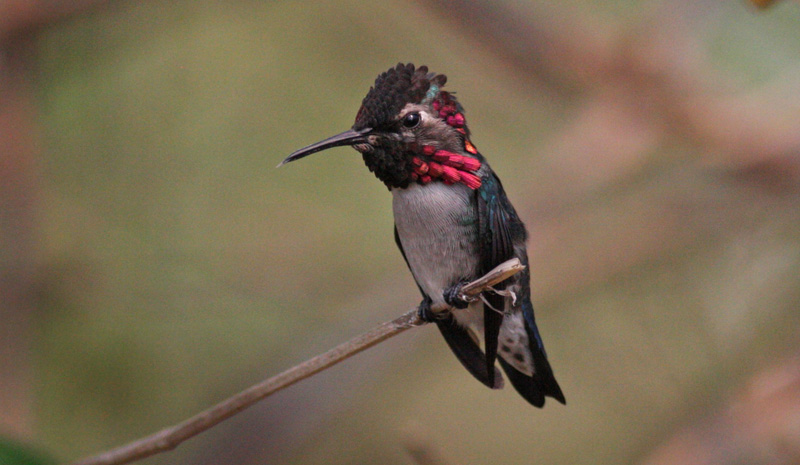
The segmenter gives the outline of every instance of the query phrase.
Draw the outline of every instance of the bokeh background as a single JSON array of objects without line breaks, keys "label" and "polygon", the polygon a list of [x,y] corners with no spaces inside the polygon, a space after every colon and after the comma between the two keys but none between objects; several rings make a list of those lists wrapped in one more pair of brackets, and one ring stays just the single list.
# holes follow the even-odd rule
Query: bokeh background
[{"label": "bokeh background", "polygon": [[465,107],[476,146],[488,157],[529,229],[534,301],[552,364],[569,404],[550,402],[541,410],[530,407],[511,389],[489,391],[465,373],[433,327],[416,328],[289,389],[171,451],[141,464],[575,464],[800,463],[800,4],[789,1],[761,9],[746,1],[506,1],[404,2],[108,1],[40,2],[5,0],[0,4],[0,433],[0,451],[26,447],[62,463],[105,450],[180,421],[240,390],[411,309],[421,298],[392,239],[391,196],[351,149],[341,148],[275,170],[275,165],[295,149],[348,128],[376,75],[403,60],[443,73]]}]

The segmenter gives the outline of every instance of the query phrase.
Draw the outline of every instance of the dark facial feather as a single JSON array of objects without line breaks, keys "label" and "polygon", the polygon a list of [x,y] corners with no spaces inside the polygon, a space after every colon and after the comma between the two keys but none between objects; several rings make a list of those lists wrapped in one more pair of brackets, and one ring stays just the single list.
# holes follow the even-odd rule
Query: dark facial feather
[{"label": "dark facial feather", "polygon": [[[405,188],[412,182],[426,183],[438,178],[436,168],[431,175],[415,172],[423,169],[422,165],[414,165],[412,161],[431,156],[417,153],[425,143],[434,144],[441,148],[448,147],[452,150],[459,150],[456,145],[463,145],[468,135],[461,109],[452,95],[441,90],[447,80],[445,75],[428,72],[427,66],[416,67],[412,64],[400,64],[379,75],[363,101],[352,129],[360,132],[368,128],[372,138],[369,143],[355,146],[362,153],[366,166],[389,188]],[[447,124],[438,125],[438,130],[447,129],[446,133],[438,133],[434,127],[418,127],[415,131],[415,140],[409,141],[403,135],[400,113],[409,104],[420,104]],[[468,182],[476,176],[466,172],[467,185],[475,189],[479,182]],[[442,166],[441,175],[448,173],[449,166]],[[458,182],[454,175],[444,181]],[[449,142],[442,146],[441,141]],[[431,163],[434,168],[439,164]]]}]

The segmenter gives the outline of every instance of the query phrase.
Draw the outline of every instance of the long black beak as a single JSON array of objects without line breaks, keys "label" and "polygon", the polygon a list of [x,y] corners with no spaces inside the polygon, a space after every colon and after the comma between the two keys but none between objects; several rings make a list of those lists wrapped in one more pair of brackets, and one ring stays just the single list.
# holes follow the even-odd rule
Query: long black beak
[{"label": "long black beak", "polygon": [[281,162],[277,167],[283,166],[285,164],[299,159],[320,151],[339,146],[351,146],[357,144],[366,142],[365,136],[372,128],[366,128],[357,131],[352,129],[328,138],[298,150],[289,155],[286,159]]}]

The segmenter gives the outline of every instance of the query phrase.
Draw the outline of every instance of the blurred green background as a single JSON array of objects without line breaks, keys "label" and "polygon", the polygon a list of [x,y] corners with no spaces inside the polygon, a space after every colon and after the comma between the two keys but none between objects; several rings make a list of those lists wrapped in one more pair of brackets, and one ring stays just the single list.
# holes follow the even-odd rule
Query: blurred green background
[{"label": "blurred green background", "polygon": [[800,290],[800,4],[786,1],[762,12],[745,2],[702,1],[386,2],[114,1],[46,27],[32,39],[30,83],[36,108],[39,153],[33,165],[36,192],[29,237],[5,237],[0,249],[29,239],[33,309],[21,338],[5,348],[26,352],[28,405],[16,422],[7,420],[5,433],[67,462],[115,446],[178,422],[244,388],[407,311],[419,301],[418,291],[392,239],[391,196],[352,149],[340,148],[279,169],[273,167],[294,149],[349,128],[375,76],[400,60],[449,75],[447,85],[465,107],[475,143],[492,164],[529,229],[534,301],[550,359],[569,404],[531,408],[511,389],[492,392],[470,378],[431,326],[409,331],[281,393],[172,451],[141,463],[412,464],[408,444],[421,444],[445,463],[560,464],[651,463],[653,451],[684,426],[721,411],[757,371],[798,355]]}]

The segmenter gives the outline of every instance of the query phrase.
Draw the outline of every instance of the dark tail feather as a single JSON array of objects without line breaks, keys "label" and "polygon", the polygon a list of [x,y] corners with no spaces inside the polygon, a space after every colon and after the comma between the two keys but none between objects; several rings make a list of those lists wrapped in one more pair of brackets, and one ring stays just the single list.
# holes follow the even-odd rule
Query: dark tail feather
[{"label": "dark tail feather", "polygon": [[496,370],[495,365],[497,358],[498,341],[500,330],[503,320],[504,297],[496,294],[486,295],[487,302],[491,305],[484,304],[484,332],[485,360],[487,371],[492,370]]},{"label": "dark tail feather", "polygon": [[525,327],[528,337],[534,364],[534,375],[530,376],[520,372],[504,361],[501,356],[499,361],[511,383],[523,398],[536,407],[543,407],[545,400],[545,396],[551,397],[561,403],[566,404],[565,398],[554,376],[550,365],[546,357],[535,323],[532,329],[525,320]]},{"label": "dark tail feather", "polygon": [[499,361],[508,378],[511,383],[521,396],[531,404],[537,407],[543,407],[545,401],[543,392],[534,379],[518,371],[507,363],[501,356]]},{"label": "dark tail feather", "polygon": [[436,323],[445,340],[455,355],[465,368],[477,379],[485,385],[493,389],[499,389],[503,387],[503,378],[497,368],[492,365],[491,367],[493,375],[491,378],[488,374],[486,359],[484,354],[465,328],[458,325],[452,315],[448,315],[447,317],[441,320],[437,319]]}]

